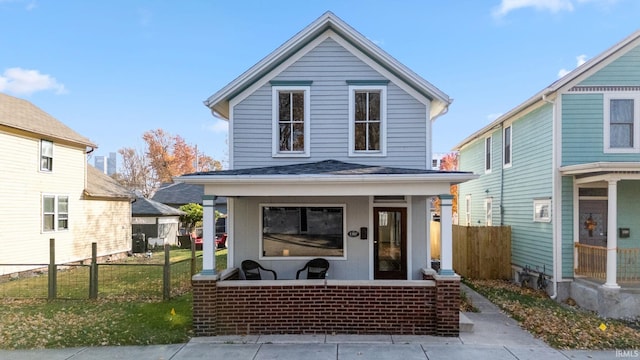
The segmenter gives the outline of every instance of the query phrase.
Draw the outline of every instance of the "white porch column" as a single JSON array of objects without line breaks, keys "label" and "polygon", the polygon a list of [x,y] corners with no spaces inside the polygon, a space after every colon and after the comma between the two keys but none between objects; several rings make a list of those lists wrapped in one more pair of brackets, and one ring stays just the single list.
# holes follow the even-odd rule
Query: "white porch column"
[{"label": "white porch column", "polygon": [[452,263],[453,254],[452,249],[452,203],[453,195],[447,194],[443,194],[438,196],[440,200],[440,208],[441,242],[441,254],[439,275],[454,275]]},{"label": "white porch column", "polygon": [[610,288],[619,288],[617,281],[617,180],[608,180],[608,215],[607,238],[607,254],[606,277],[606,281],[603,287]]},{"label": "white porch column", "polygon": [[206,275],[216,275],[215,250],[215,202],[216,196],[212,195],[203,195],[203,269],[201,274]]}]

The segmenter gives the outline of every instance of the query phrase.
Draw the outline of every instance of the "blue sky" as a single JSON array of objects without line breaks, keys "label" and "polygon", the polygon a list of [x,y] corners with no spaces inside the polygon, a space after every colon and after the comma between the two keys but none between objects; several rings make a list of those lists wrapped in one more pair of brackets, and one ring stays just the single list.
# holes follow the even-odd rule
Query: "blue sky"
[{"label": "blue sky", "polygon": [[217,160],[225,160],[227,155],[227,124],[213,117],[202,102],[271,52],[329,9],[383,49],[454,99],[449,112],[434,123],[433,152],[447,152],[465,137],[527,99],[585,60],[592,58],[640,28],[640,0],[460,0],[438,1],[412,0],[380,1],[376,0],[234,1],[152,1],[120,0],[100,1],[68,0],[0,0],[0,91],[28,100],[99,145],[95,155],[106,155],[123,147],[143,148],[141,137],[144,131],[160,128],[183,138]]}]

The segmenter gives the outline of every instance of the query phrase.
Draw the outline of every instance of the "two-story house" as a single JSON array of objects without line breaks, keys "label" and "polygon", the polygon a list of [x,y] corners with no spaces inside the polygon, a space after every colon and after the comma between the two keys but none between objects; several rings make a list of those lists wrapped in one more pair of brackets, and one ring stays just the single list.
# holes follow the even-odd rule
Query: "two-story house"
[{"label": "two-story house", "polygon": [[640,315],[640,298],[625,290],[637,286],[640,276],[640,155],[640,30],[560,79],[461,142],[455,149],[460,152],[459,169],[480,174],[478,179],[461,184],[459,188],[459,217],[461,225],[474,226],[509,225],[512,229],[512,263],[516,279],[525,267],[546,274],[553,282],[548,289],[551,296],[560,300],[571,297],[581,305],[612,317],[636,317]]},{"label": "two-story house", "polygon": [[[205,185],[204,272],[193,280],[195,289],[216,289],[210,281],[217,280],[213,255],[213,224],[211,220],[215,196],[227,196],[228,266],[231,270],[249,258],[277,272],[278,286],[317,286],[300,280],[291,284],[279,279],[295,279],[299,269],[310,259],[323,258],[330,262],[327,280],[333,286],[347,286],[343,300],[319,292],[316,307],[287,312],[300,315],[317,311],[326,300],[328,310],[342,305],[346,309],[323,323],[327,316],[316,314],[287,328],[287,321],[272,303],[278,298],[274,291],[269,294],[268,308],[237,308],[225,323],[221,321],[222,304],[217,308],[218,322],[215,329],[202,315],[193,315],[197,334],[255,331],[267,333],[281,331],[298,332],[311,331],[419,333],[447,333],[435,330],[436,318],[428,314],[416,323],[397,317],[400,310],[392,306],[387,309],[389,316],[362,313],[355,320],[345,313],[348,306],[359,306],[371,311],[377,306],[349,296],[360,290],[347,288],[359,284],[369,290],[384,284],[401,287],[392,289],[393,299],[401,298],[398,292],[420,283],[430,263],[428,210],[431,198],[441,196],[443,207],[442,223],[443,253],[439,281],[450,280],[458,285],[451,264],[451,206],[450,185],[476,177],[472,173],[432,171],[432,122],[447,111],[451,98],[396,60],[332,13],[327,12],[277,49],[205,101],[215,115],[229,121],[229,170],[184,175],[178,181]],[[215,304],[201,305],[201,290],[195,290],[194,314],[211,311]],[[446,306],[452,317],[441,314],[440,319],[449,319],[457,334],[457,315],[453,301]],[[224,289],[238,282],[218,281],[217,289]],[[423,303],[418,308],[428,312]],[[363,291],[359,297],[370,297]],[[247,318],[238,319],[244,311]]]},{"label": "two-story house", "polygon": [[131,249],[131,217],[130,194],[109,177],[87,164],[87,154],[96,148],[95,144],[29,102],[24,100],[0,93],[0,177],[0,193],[2,197],[0,204],[0,236],[2,247],[0,254],[0,275],[28,270],[35,266],[5,266],[1,264],[47,264],[49,260],[49,239],[55,239],[57,264],[91,258],[91,242],[97,242],[98,256],[124,254]]}]

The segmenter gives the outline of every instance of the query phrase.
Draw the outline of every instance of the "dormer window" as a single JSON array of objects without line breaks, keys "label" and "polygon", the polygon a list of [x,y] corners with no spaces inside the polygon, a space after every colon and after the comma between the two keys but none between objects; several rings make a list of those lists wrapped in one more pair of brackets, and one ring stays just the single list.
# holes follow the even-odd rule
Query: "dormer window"
[{"label": "dormer window", "polygon": [[374,85],[353,85],[349,87],[349,107],[350,127],[349,156],[386,156],[386,86]]},{"label": "dormer window", "polygon": [[40,140],[40,170],[42,171],[51,172],[53,168],[52,169],[53,159],[53,142],[46,140]]},{"label": "dormer window", "polygon": [[306,86],[272,86],[273,106],[273,157],[308,157],[310,145],[310,120],[309,99],[310,87]]}]

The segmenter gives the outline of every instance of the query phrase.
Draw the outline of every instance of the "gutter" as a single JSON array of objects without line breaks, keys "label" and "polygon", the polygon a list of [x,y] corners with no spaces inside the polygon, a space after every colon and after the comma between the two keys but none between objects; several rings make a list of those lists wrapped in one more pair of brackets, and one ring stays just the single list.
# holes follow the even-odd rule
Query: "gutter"
[{"label": "gutter", "polygon": [[561,213],[559,203],[559,192],[556,183],[558,179],[557,171],[558,165],[558,158],[557,147],[559,143],[557,140],[558,135],[556,114],[557,110],[556,104],[557,98],[553,101],[549,100],[546,96],[552,92],[549,88],[549,91],[542,94],[541,99],[544,102],[552,105],[552,212],[554,215],[552,225],[552,248],[553,270],[553,292],[549,297],[554,300],[558,297],[558,283],[562,277],[561,261],[559,260],[561,253],[561,240],[559,234],[559,222],[561,222]]}]

